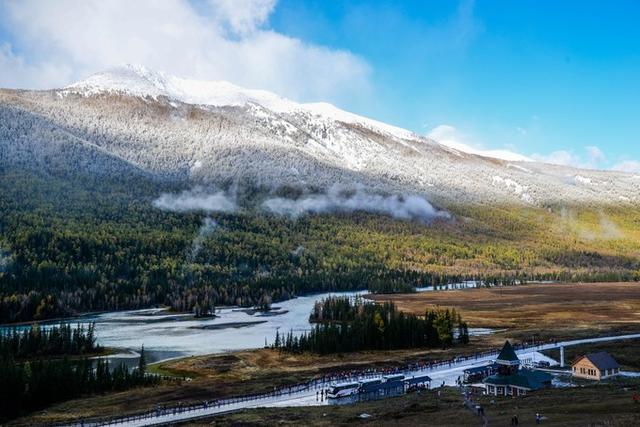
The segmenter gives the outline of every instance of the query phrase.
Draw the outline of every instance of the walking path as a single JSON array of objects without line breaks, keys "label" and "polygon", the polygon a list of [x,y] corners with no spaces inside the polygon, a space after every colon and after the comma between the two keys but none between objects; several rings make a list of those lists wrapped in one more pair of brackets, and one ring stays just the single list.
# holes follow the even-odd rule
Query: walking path
[{"label": "walking path", "polygon": [[489,423],[488,424],[488,419],[484,412],[484,408],[476,404],[473,400],[473,395],[467,390],[463,390],[464,403],[465,407],[471,411],[476,415],[480,416],[482,420],[483,427],[487,427]]},{"label": "walking path", "polygon": [[[70,426],[83,426],[88,427],[113,425],[134,427],[155,426],[196,419],[246,409],[265,407],[319,406],[329,404],[326,400],[317,400],[317,391],[324,390],[339,382],[351,381],[355,382],[364,379],[379,378],[388,373],[403,373],[407,378],[427,374],[432,378],[431,388],[435,388],[444,385],[455,386],[466,368],[484,365],[493,361],[499,351],[490,351],[442,362],[411,365],[406,368],[381,371],[370,370],[345,373],[316,379],[306,383],[284,388],[265,394],[244,396],[207,402],[197,405],[155,410],[134,416],[114,418],[109,420],[70,424]],[[553,364],[557,363],[543,355],[539,351],[584,344],[640,338],[640,333],[624,335],[581,339],[546,343],[528,346],[514,346],[518,355],[522,359],[548,360]],[[486,417],[482,419],[486,426]]]}]

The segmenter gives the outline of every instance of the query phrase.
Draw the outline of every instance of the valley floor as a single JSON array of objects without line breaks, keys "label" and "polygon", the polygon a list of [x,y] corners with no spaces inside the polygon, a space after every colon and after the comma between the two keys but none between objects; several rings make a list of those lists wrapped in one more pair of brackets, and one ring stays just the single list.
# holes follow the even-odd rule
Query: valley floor
[{"label": "valley floor", "polygon": [[[160,402],[168,408],[198,404],[221,396],[244,395],[257,392],[264,393],[271,391],[276,384],[288,384],[299,383],[301,379],[316,377],[318,373],[336,374],[375,366],[373,362],[349,365],[344,363],[348,358],[326,358],[307,356],[292,357],[273,350],[265,350],[261,352],[246,352],[244,359],[236,355],[190,358],[164,364],[164,370],[173,369],[174,374],[190,375],[195,379],[184,384],[173,382],[158,387],[134,390],[121,393],[76,400],[53,406],[49,410],[15,422],[14,425],[30,425],[64,421],[76,421],[80,418],[119,416],[123,414],[154,410]],[[316,388],[272,398],[268,397],[220,407],[216,405],[204,410],[171,415],[171,411],[157,415],[154,422],[194,418],[215,413],[223,413],[233,410],[249,411],[253,408],[267,406],[271,407],[302,406],[308,408],[324,404],[317,401]],[[482,356],[468,360],[407,374],[409,376],[427,374],[433,378],[433,384],[445,384],[450,387],[455,385],[464,368],[484,364],[495,358],[495,352],[493,356]],[[549,349],[556,348],[560,345],[595,346],[617,345],[623,347],[632,342],[637,349],[636,342],[612,337],[544,344],[543,348]],[[612,385],[618,384],[630,391],[630,397],[640,382],[636,376],[626,376],[607,384]],[[532,350],[517,351],[523,360],[530,359],[533,354]],[[245,366],[258,353],[263,357],[253,361],[259,366]],[[386,407],[387,400],[371,404]],[[314,367],[318,365],[328,364],[321,371]],[[141,420],[140,425],[147,425],[151,420]],[[564,392],[571,393],[574,388],[563,388]],[[231,392],[225,385],[235,387],[235,392]],[[343,359],[343,364],[337,365],[337,359]],[[438,393],[432,389],[423,394]],[[640,334],[634,334],[633,340],[640,338]],[[594,387],[593,383],[585,383],[590,387]],[[609,396],[601,396],[605,401]],[[441,360],[448,358],[443,354]],[[371,353],[376,357],[380,353]]]},{"label": "valley floor", "polygon": [[607,283],[544,283],[459,290],[388,295],[368,295],[375,301],[393,301],[400,310],[417,314],[423,314],[426,308],[434,306],[454,307],[471,326],[505,330],[508,336],[519,341],[528,341],[532,339],[554,339],[579,338],[583,336],[614,334],[640,330],[640,282],[609,282]]},{"label": "valley floor", "polygon": [[[470,345],[444,350],[414,350],[367,352],[326,356],[287,354],[268,349],[188,358],[164,362],[150,367],[154,372],[186,379],[166,382],[158,386],[78,399],[55,405],[26,417],[14,421],[12,425],[34,425],[100,416],[131,414],[152,409],[158,404],[170,406],[194,403],[230,396],[271,391],[273,387],[301,382],[323,374],[373,367],[399,366],[417,361],[446,360],[456,356],[499,348],[505,339],[527,340],[535,333],[538,339],[575,339],[589,336],[620,335],[626,332],[640,332],[640,285],[636,283],[602,283],[598,284],[546,284],[372,297],[379,300],[391,299],[402,309],[418,313],[430,304],[456,307],[473,327],[501,328],[492,335],[472,337]],[[457,392],[446,389],[444,397],[435,405],[433,392],[337,408],[333,407],[294,409],[258,409],[212,418],[213,425],[270,425],[278,419],[285,425],[297,425],[302,416],[311,425],[338,425],[350,423],[437,425],[480,425],[478,418],[462,408],[462,399]],[[549,390],[520,399],[509,399],[494,403],[484,402],[492,425],[507,425],[509,418],[518,411],[521,420],[529,420],[538,411],[549,417],[544,425],[634,425],[640,406],[633,403],[631,396],[639,384],[637,378],[626,378],[612,384]],[[567,363],[575,355],[594,350],[608,350],[627,370],[640,370],[640,340],[629,340],[607,343],[584,344],[566,349]],[[558,358],[557,350],[548,350],[546,354]],[[366,419],[357,418],[362,412],[373,416]]]},{"label": "valley floor", "polygon": [[[223,415],[205,420],[182,424],[186,426],[267,426],[276,425],[291,426],[303,424],[309,426],[350,426],[354,425],[391,426],[483,426],[483,420],[464,405],[463,395],[458,389],[447,387],[439,394],[433,390],[419,394],[412,394],[376,402],[365,402],[347,406],[339,406],[308,408],[281,408],[257,409]],[[640,404],[634,402],[632,397],[640,382],[628,379],[623,381],[577,388],[544,390],[525,397],[496,399],[481,396],[473,401],[484,408],[487,421],[489,426],[509,426],[513,415],[518,416],[520,426],[534,426],[536,412],[544,417],[541,424],[545,426],[579,427],[588,426],[624,427],[640,424]]]}]

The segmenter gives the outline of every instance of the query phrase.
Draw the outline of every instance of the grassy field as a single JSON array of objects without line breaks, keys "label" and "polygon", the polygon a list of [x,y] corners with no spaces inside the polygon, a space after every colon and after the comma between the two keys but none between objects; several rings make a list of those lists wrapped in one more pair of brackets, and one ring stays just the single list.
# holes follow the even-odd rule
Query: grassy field
[{"label": "grassy field", "polygon": [[352,405],[302,408],[263,409],[251,410],[184,424],[191,426],[298,426],[302,425],[311,426],[383,425],[388,426],[425,425],[448,427],[480,425],[478,417],[470,411],[462,409],[463,401],[457,390],[445,388],[439,397],[433,392],[415,394],[373,402],[364,402]]},{"label": "grassy field", "polygon": [[518,415],[520,426],[535,425],[535,414],[539,413],[545,418],[541,425],[548,426],[602,426],[617,427],[639,425],[640,421],[640,404],[634,403],[632,398],[634,391],[638,389],[640,383],[634,379],[625,380],[606,384],[598,384],[590,383],[586,386],[567,389],[553,389],[543,390],[522,398],[511,398],[493,399],[487,396],[483,396],[478,399],[478,403],[484,406],[490,425],[505,426],[509,425],[512,415]]},{"label": "grassy field", "polygon": [[401,310],[422,315],[426,308],[435,306],[454,307],[472,327],[484,327],[496,329],[508,329],[506,335],[519,340],[529,340],[534,334],[538,338],[575,338],[609,333],[618,334],[627,331],[640,331],[640,283],[634,282],[625,283],[569,283],[537,284],[409,294],[383,295],[371,295],[374,301],[393,301]]},{"label": "grassy field", "polygon": [[185,358],[149,366],[150,372],[189,378],[188,380],[168,381],[157,387],[135,389],[126,391],[82,398],[58,404],[15,421],[12,425],[28,425],[67,421],[83,417],[113,416],[139,412],[155,408],[155,404],[175,405],[179,403],[198,403],[220,397],[269,391],[275,386],[302,382],[321,374],[375,366],[387,366],[402,365],[416,360],[435,359],[448,359],[464,351],[483,348],[494,348],[489,344],[478,339],[473,341],[469,347],[444,350],[420,351],[397,351],[365,352],[346,355],[323,356],[287,354],[272,350],[261,350],[240,352],[229,354]]},{"label": "grassy field", "polygon": [[[273,425],[342,426],[352,425],[393,426],[482,426],[482,419],[463,406],[463,398],[458,390],[446,387],[439,398],[434,390],[420,395],[413,394],[377,402],[368,402],[340,407],[261,409],[251,410],[184,424],[190,426],[269,426]],[[639,383],[634,380],[612,384],[591,385],[578,388],[544,390],[522,398],[500,398],[480,397],[475,401],[485,407],[485,414],[490,426],[508,426],[513,416],[518,415],[520,426],[534,426],[536,412],[543,416],[542,426],[593,426],[624,427],[640,424],[640,405],[632,402],[632,396]],[[361,414],[368,414],[368,418],[362,418]]]}]

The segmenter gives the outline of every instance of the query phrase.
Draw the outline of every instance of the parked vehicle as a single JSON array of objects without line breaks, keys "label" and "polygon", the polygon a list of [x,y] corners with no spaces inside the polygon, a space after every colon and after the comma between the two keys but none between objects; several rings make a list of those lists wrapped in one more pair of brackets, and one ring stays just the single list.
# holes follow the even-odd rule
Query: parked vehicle
[{"label": "parked vehicle", "polygon": [[360,383],[345,383],[341,384],[338,384],[331,387],[327,393],[327,398],[332,399],[336,399],[338,398],[350,396],[357,393],[360,386]]}]

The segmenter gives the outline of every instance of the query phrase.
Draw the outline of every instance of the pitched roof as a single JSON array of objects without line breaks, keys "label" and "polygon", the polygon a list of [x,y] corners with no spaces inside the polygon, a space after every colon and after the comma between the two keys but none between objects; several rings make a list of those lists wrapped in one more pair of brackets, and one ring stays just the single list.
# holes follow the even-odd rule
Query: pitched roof
[{"label": "pitched roof", "polygon": [[615,359],[606,352],[602,351],[600,352],[587,354],[577,359],[573,364],[575,364],[584,358],[588,359],[596,368],[602,370],[619,368],[619,365]]},{"label": "pitched roof", "polygon": [[537,390],[543,388],[545,384],[552,380],[552,376],[548,373],[536,370],[522,369],[515,374],[511,375],[493,375],[485,379],[483,382],[487,384],[496,385],[507,385],[514,386],[531,390]]},{"label": "pitched roof", "polygon": [[498,359],[497,357],[496,361],[509,361],[507,362],[519,361],[519,360],[512,346],[508,340],[507,340],[499,354]]}]

